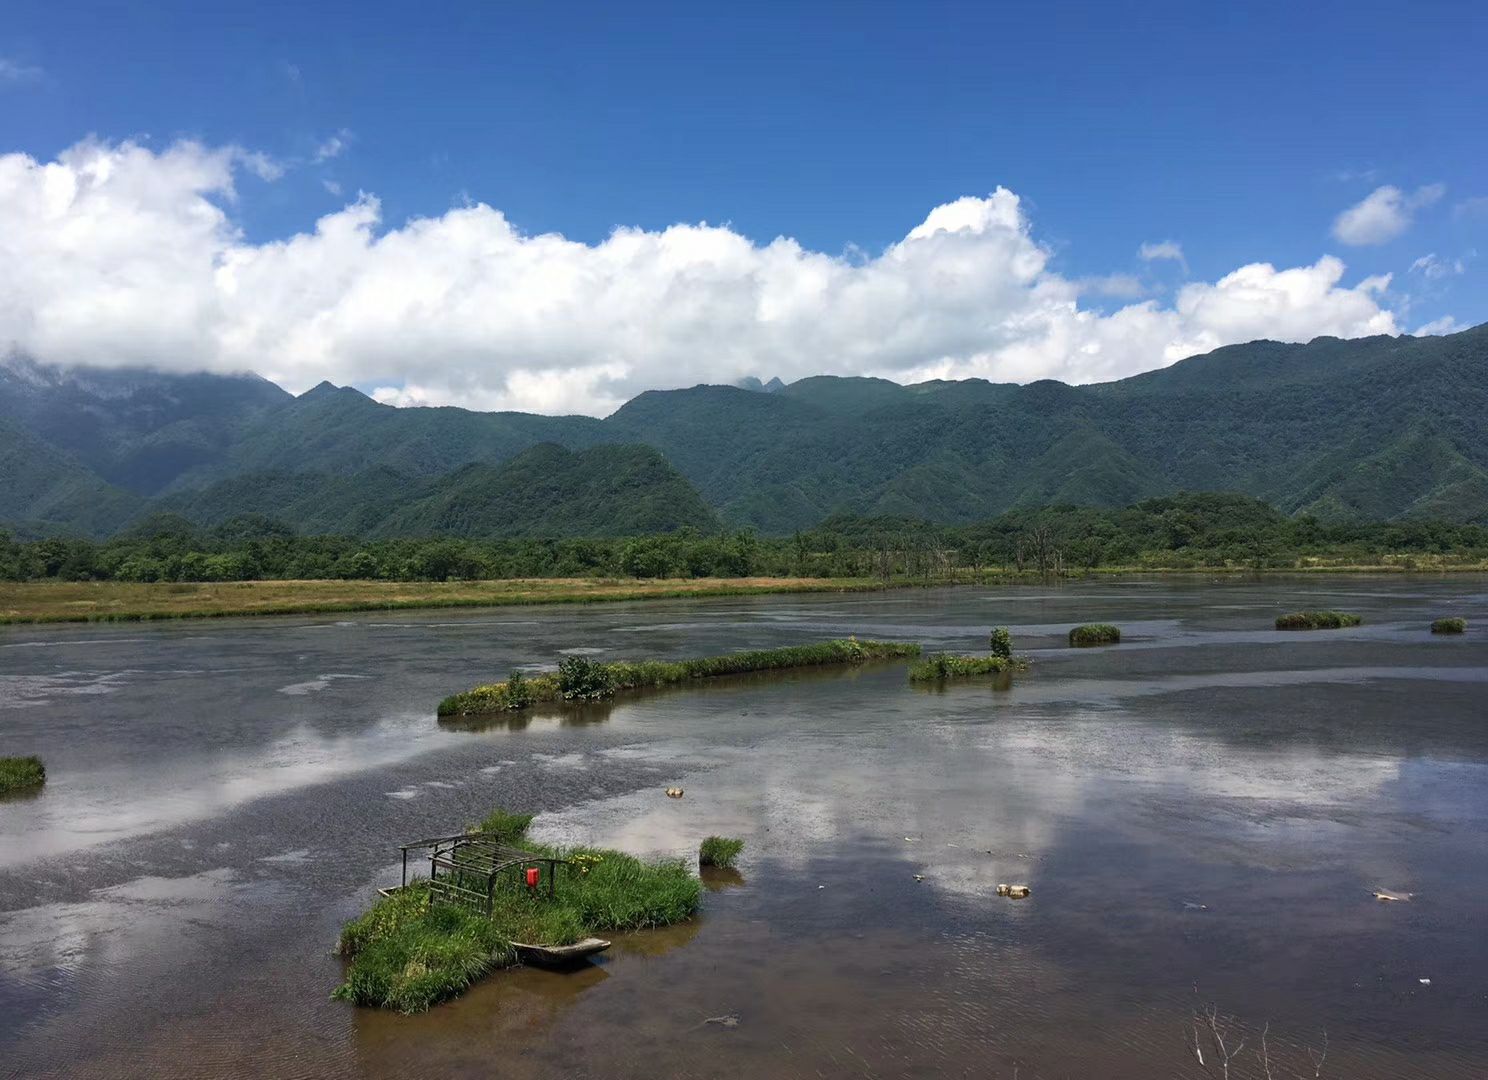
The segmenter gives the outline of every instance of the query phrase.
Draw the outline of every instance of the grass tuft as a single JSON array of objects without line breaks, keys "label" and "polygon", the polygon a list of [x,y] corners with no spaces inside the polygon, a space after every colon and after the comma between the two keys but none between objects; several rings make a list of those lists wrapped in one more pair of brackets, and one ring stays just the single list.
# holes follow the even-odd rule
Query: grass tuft
[{"label": "grass tuft", "polygon": [[1355,614],[1331,610],[1319,610],[1317,611],[1299,611],[1277,617],[1275,624],[1276,630],[1302,630],[1335,629],[1362,625],[1362,618]]},{"label": "grass tuft", "polygon": [[1465,633],[1467,629],[1467,621],[1461,617],[1447,617],[1433,621],[1430,628],[1433,634],[1458,634]]},{"label": "grass tuft", "polygon": [[1086,624],[1069,630],[1068,641],[1069,645],[1075,647],[1088,647],[1119,643],[1121,639],[1121,630],[1112,624]]},{"label": "grass tuft", "polygon": [[[618,691],[659,688],[681,684],[691,680],[751,672],[817,666],[855,664],[873,660],[919,656],[918,644],[872,641],[850,638],[803,645],[745,652],[673,662],[653,661],[599,663],[582,657],[568,657],[562,661],[558,675],[544,675],[523,679],[524,690],[533,703],[603,700]],[[509,681],[481,686],[443,699],[437,709],[439,716],[469,715],[525,707],[514,705]]]},{"label": "grass tuft", "polygon": [[46,774],[44,765],[40,758],[33,756],[24,757],[0,757],[0,795],[29,789],[41,786],[45,782]]},{"label": "grass tuft", "polygon": [[702,841],[699,851],[699,865],[726,869],[732,868],[736,859],[745,846],[742,839],[714,836],[710,836]]}]

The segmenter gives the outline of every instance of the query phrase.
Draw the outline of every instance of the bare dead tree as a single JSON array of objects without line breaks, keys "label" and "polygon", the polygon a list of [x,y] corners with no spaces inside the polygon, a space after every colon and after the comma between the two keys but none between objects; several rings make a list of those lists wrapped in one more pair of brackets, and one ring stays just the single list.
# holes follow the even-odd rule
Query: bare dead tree
[{"label": "bare dead tree", "polygon": [[1190,1046],[1200,1066],[1209,1072],[1210,1068],[1204,1057],[1202,1032],[1207,1035],[1212,1051],[1211,1055],[1218,1070],[1218,1075],[1226,1080],[1230,1077],[1231,1062],[1244,1050],[1245,1038],[1241,1037],[1233,1050],[1229,1049],[1228,1040],[1230,1033],[1228,1023],[1222,1023],[1215,1005],[1210,1004],[1201,1012],[1196,1012],[1192,1018],[1192,1042]]}]

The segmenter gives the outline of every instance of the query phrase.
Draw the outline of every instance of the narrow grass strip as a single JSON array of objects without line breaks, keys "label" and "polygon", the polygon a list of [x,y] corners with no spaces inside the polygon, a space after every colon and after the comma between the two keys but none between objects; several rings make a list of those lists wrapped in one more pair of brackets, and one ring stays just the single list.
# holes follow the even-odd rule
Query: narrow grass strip
[{"label": "narrow grass strip", "polygon": [[514,694],[511,680],[479,686],[440,701],[437,712],[441,716],[458,716],[519,709],[542,703],[602,699],[624,690],[653,689],[678,685],[692,680],[759,671],[864,663],[869,661],[919,656],[920,646],[911,643],[874,641],[851,638],[678,661],[626,661],[601,663],[574,658],[566,659],[560,674],[527,677],[519,680],[519,690]]},{"label": "narrow grass strip", "polygon": [[1275,629],[1280,630],[1303,630],[1336,629],[1361,625],[1363,621],[1361,617],[1355,614],[1332,610],[1318,610],[1316,611],[1299,611],[1279,616],[1275,622]]},{"label": "narrow grass strip", "polygon": [[999,656],[961,656],[939,653],[911,666],[909,670],[909,681],[914,682],[928,682],[960,677],[996,674],[1013,669],[1017,664],[1016,659]]}]

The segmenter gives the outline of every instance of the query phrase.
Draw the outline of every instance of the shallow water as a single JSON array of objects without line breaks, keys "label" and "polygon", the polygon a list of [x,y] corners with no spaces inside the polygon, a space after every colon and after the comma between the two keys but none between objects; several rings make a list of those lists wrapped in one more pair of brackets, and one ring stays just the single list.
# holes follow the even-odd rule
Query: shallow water
[{"label": "shallow water", "polygon": [[[1234,1043],[1250,1035],[1231,1076],[1260,1075],[1253,1053],[1263,1024],[1278,1075],[1328,1043],[1325,1077],[1488,1076],[1488,583],[1483,577],[1260,580],[1155,579],[986,590],[969,589],[122,627],[11,628],[0,632],[0,745],[47,760],[44,794],[0,805],[0,1072],[19,1075],[1008,1076],[1202,1076],[1184,1041],[1194,1009],[1215,1002]],[[709,832],[746,838],[738,875],[711,881],[699,921],[621,940],[600,962],[570,975],[525,971],[496,975],[460,1000],[414,1018],[353,1009],[327,999],[341,966],[328,952],[339,924],[397,876],[396,843],[462,826],[494,803],[539,810],[537,836],[688,855]],[[855,634],[971,651],[1004,622],[1035,665],[1007,691],[974,681],[937,691],[910,688],[902,665],[735,680],[522,723],[440,727],[431,710],[444,693],[579,649],[603,658],[680,657]],[[1267,630],[1278,612],[1332,606],[1364,614],[1361,628],[1304,634]],[[1061,634],[1081,621],[1115,621],[1127,634],[1117,649],[1068,650]],[[1461,613],[1475,626],[1464,638],[1431,637],[1430,619]],[[993,895],[998,881],[1029,882],[1032,898],[1016,903]],[[1410,903],[1377,903],[1375,887],[1413,892]]]}]

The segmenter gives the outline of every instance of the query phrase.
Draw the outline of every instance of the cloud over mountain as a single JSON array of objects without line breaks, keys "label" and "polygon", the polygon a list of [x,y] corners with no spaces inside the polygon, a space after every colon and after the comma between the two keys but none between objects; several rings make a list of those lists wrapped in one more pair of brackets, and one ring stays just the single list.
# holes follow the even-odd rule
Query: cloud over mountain
[{"label": "cloud over mountain", "polygon": [[1309,266],[1246,265],[1212,283],[1191,281],[1164,304],[1151,299],[1104,314],[1080,306],[1085,284],[1054,272],[1017,195],[1005,189],[937,206],[901,240],[874,255],[815,252],[784,236],[762,245],[723,226],[680,224],[658,231],[619,228],[597,245],[521,232],[498,210],[479,202],[388,228],[376,197],[364,195],[289,239],[250,243],[232,218],[236,179],[243,171],[273,181],[264,159],[236,148],[181,142],[159,152],[134,143],[85,142],[44,163],[22,154],[0,155],[0,349],[16,349],[48,363],[150,364],[168,369],[255,370],[295,390],[326,380],[380,387],[382,399],[601,414],[643,389],[735,380],[762,370],[791,379],[814,373],[875,374],[900,379],[979,376],[1008,382],[1050,377],[1077,382],[1120,377],[1225,344],[1263,337],[1287,340],[1397,332],[1394,315],[1382,305],[1387,277],[1344,284],[1345,265],[1328,255]]}]

